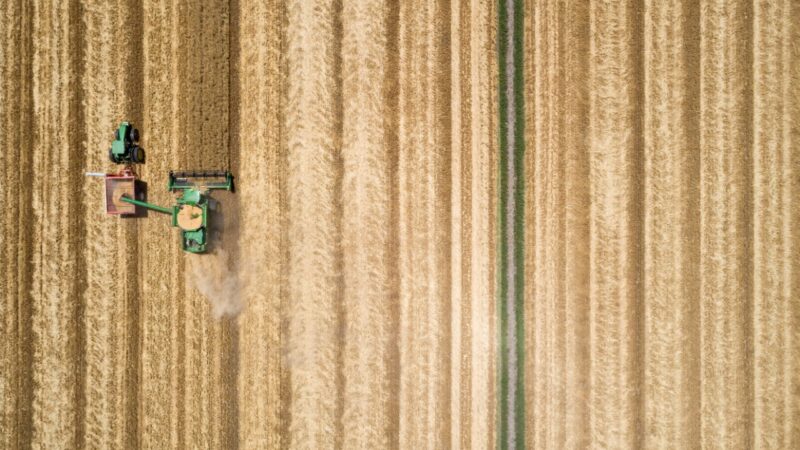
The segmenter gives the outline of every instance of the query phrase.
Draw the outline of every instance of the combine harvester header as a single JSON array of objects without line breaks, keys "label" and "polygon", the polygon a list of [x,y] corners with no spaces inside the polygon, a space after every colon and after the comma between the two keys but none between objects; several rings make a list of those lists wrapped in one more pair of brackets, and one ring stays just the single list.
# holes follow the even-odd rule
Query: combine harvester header
[{"label": "combine harvester header", "polygon": [[228,170],[198,171],[169,171],[167,189],[176,194],[176,203],[170,207],[159,206],[146,202],[137,188],[138,180],[132,164],[144,162],[144,152],[138,145],[139,132],[128,122],[122,122],[115,135],[115,139],[109,152],[109,158],[112,162],[126,165],[119,173],[107,173],[89,172],[85,175],[105,178],[105,210],[108,215],[135,216],[137,206],[170,215],[172,226],[182,229],[182,250],[192,253],[202,253],[206,251],[208,242],[208,209],[211,190],[222,190],[233,191],[233,175]]}]

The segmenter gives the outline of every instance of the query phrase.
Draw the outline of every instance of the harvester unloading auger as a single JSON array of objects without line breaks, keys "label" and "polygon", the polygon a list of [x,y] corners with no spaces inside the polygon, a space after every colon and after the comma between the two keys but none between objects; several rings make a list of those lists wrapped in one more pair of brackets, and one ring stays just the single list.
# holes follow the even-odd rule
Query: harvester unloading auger
[{"label": "harvester unloading auger", "polygon": [[230,171],[215,170],[211,171],[170,171],[168,177],[168,189],[177,194],[175,206],[167,207],[159,206],[146,202],[139,191],[133,164],[143,162],[144,153],[138,145],[138,131],[128,122],[122,122],[115,135],[115,139],[109,152],[109,157],[112,162],[126,165],[120,173],[87,173],[88,176],[96,176],[105,178],[105,197],[106,213],[114,215],[130,216],[136,214],[136,206],[171,215],[171,225],[182,230],[182,250],[193,253],[205,253],[208,244],[209,190],[233,190],[233,177]]}]

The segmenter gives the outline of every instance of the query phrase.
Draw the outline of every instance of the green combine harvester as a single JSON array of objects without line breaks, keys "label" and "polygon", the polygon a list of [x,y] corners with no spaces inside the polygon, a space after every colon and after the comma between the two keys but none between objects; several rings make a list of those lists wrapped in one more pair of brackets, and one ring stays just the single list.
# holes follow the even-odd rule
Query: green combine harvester
[{"label": "green combine harvester", "polygon": [[213,190],[224,190],[231,191],[233,187],[233,178],[231,173],[227,171],[202,171],[174,172],[169,173],[168,189],[173,192],[180,192],[175,205],[171,207],[164,207],[148,203],[125,195],[120,196],[121,201],[162,213],[172,215],[171,226],[178,227],[182,230],[182,247],[184,251],[195,253],[202,253],[206,251],[208,239],[208,212],[209,202],[208,191]]},{"label": "green combine harvester", "polygon": [[171,207],[158,206],[145,201],[133,165],[144,161],[144,152],[138,144],[140,132],[128,121],[121,122],[114,135],[114,140],[107,154],[112,163],[125,165],[119,173],[86,172],[87,176],[102,177],[105,181],[105,210],[107,214],[125,217],[137,217],[137,207],[171,215],[171,225],[181,229],[183,250],[192,253],[202,253],[206,251],[209,239],[208,227],[210,195],[210,190],[222,190],[233,191],[233,177],[230,171],[215,170],[211,171],[169,171],[168,189],[176,194],[176,204]]}]

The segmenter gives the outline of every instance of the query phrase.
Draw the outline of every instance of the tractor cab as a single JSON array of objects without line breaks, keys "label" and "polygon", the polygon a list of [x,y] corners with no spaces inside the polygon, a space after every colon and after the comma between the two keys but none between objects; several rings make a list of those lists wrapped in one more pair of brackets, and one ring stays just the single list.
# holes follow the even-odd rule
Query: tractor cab
[{"label": "tractor cab", "polygon": [[114,140],[108,152],[110,161],[116,164],[131,164],[144,162],[144,152],[138,144],[139,140],[139,131],[129,122],[121,122],[114,134]]}]

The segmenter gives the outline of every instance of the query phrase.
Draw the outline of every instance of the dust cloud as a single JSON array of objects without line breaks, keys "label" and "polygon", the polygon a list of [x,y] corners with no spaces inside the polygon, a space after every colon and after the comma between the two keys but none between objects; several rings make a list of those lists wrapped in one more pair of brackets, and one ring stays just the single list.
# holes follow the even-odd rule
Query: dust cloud
[{"label": "dust cloud", "polygon": [[210,304],[213,319],[220,319],[224,317],[235,318],[243,309],[245,305],[244,295],[252,269],[247,262],[238,256],[238,244],[236,238],[238,228],[238,205],[234,196],[221,193],[215,195],[221,199],[209,198],[209,253],[194,255],[190,255],[186,272],[187,287],[196,289]]},{"label": "dust cloud", "polygon": [[233,261],[229,252],[224,249],[219,248],[208,254],[200,255],[191,262],[187,275],[187,284],[194,288],[208,300],[212,308],[212,315],[216,320],[225,317],[237,317],[244,307],[243,295],[246,279],[243,275],[241,264]]}]

